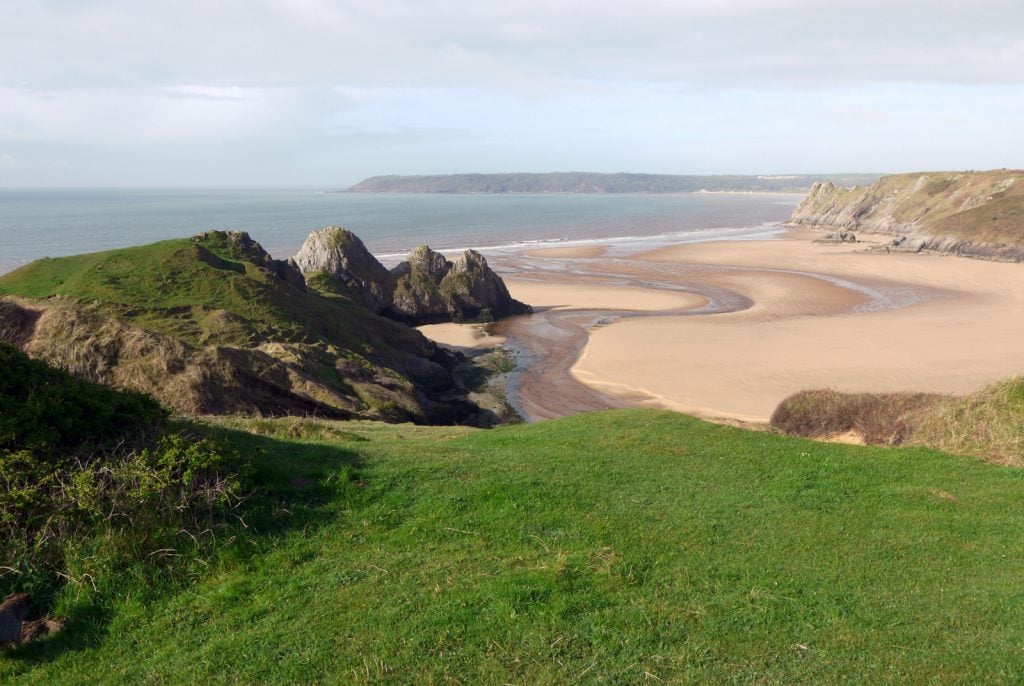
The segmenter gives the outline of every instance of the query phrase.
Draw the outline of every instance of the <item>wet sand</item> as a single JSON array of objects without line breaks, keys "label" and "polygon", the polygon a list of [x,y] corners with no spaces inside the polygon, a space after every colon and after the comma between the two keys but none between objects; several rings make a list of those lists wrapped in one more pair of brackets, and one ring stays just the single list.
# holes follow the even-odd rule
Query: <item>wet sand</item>
[{"label": "wet sand", "polygon": [[657,406],[710,417],[764,423],[780,400],[799,389],[825,386],[850,391],[913,390],[962,393],[1024,371],[1024,265],[987,262],[945,256],[865,253],[865,243],[832,245],[812,242],[821,234],[794,231],[777,240],[715,242],[674,246],[640,254],[610,257],[603,251],[568,248],[538,250],[495,260],[513,295],[538,307],[534,315],[510,319],[490,328],[519,351],[526,365],[513,384],[516,405],[531,420],[608,407]]},{"label": "wet sand", "polygon": [[486,324],[479,324],[441,323],[437,324],[418,326],[418,330],[430,339],[449,347],[466,350],[489,348],[504,345],[506,341],[504,337],[491,335]]}]

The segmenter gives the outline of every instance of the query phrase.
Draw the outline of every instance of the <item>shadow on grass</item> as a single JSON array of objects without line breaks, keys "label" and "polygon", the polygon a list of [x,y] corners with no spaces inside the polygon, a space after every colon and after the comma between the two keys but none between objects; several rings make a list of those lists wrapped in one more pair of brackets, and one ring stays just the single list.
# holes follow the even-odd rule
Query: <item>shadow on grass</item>
[{"label": "shadow on grass", "polygon": [[[189,429],[233,446],[252,466],[253,494],[229,518],[228,528],[218,534],[219,544],[184,563],[180,560],[161,566],[145,562],[131,561],[120,579],[114,580],[87,600],[76,604],[62,618],[66,624],[60,633],[16,648],[0,649],[0,656],[25,663],[25,668],[51,661],[67,653],[95,647],[104,640],[121,598],[142,596],[146,605],[170,596],[202,578],[195,575],[197,557],[204,563],[217,556],[239,566],[270,550],[291,531],[316,529],[330,522],[338,509],[332,505],[343,504],[354,498],[362,483],[358,477],[359,455],[341,444],[312,443],[205,425],[188,425]],[[8,671],[0,669],[0,682]]]}]

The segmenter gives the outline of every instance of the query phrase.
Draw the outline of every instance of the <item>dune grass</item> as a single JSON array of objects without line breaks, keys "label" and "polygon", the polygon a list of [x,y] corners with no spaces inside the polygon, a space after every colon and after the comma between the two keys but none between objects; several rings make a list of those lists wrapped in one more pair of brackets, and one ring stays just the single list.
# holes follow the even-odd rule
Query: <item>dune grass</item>
[{"label": "dune grass", "polygon": [[920,445],[970,456],[1005,465],[1024,466],[1024,376],[993,384],[977,392],[963,396],[915,393],[844,393],[829,389],[803,391],[786,398],[776,409],[771,418],[772,427],[791,435],[827,439],[850,431],[872,445]]},{"label": "dune grass", "polygon": [[790,435],[818,438],[827,438],[852,432],[870,445],[898,445],[904,443],[914,431],[920,415],[944,400],[946,395],[904,392],[896,393],[846,393],[828,389],[815,389],[799,392],[787,398],[777,406],[770,419],[771,426]]},{"label": "dune grass", "polygon": [[489,431],[298,420],[224,420],[210,430],[255,459],[258,479],[284,493],[276,506],[186,582],[155,584],[128,574],[103,608],[64,633],[0,657],[0,679],[29,683],[834,683],[1014,683],[1024,677],[1024,611],[1019,586],[1024,548],[1024,472],[928,450],[840,446],[719,426],[665,411],[615,411]]},{"label": "dune grass", "polygon": [[1019,377],[992,385],[976,393],[961,397],[948,398],[920,416],[908,441],[966,455],[972,455],[991,461],[1020,467],[1024,465],[1024,378]]}]

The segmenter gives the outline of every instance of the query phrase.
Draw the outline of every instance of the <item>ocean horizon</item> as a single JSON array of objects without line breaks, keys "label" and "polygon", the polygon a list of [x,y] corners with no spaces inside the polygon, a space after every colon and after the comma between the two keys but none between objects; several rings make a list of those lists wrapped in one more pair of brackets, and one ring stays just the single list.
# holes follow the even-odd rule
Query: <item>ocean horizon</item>
[{"label": "ocean horizon", "polygon": [[212,229],[244,230],[278,259],[294,254],[310,232],[332,224],[354,231],[383,262],[395,261],[414,247],[425,243],[442,252],[472,248],[489,251],[535,244],[646,240],[677,242],[760,235],[785,220],[802,197],[794,194],[722,194],[704,193],[595,195],[585,194],[359,194],[331,192],[327,189],[0,189],[0,274],[38,259],[86,253],[188,236]]}]

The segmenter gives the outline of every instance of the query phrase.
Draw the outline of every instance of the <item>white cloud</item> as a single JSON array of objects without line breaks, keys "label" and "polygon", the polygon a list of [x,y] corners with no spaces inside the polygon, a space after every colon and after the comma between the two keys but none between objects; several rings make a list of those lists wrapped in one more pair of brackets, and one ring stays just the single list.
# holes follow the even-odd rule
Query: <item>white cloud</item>
[{"label": "white cloud", "polygon": [[164,88],[117,89],[105,88],[80,88],[53,90],[36,90],[0,88],[0,138],[45,141],[59,141],[90,144],[113,142],[130,143],[148,139],[240,138],[276,134],[288,126],[303,123],[307,113],[315,115],[315,98],[297,89],[262,89],[231,87],[173,86]]},{"label": "white cloud", "polygon": [[[20,159],[18,175],[60,158],[95,175],[102,160],[129,181],[161,173],[217,172],[232,184],[260,163],[290,181],[339,173],[356,180],[366,171],[508,168],[605,168],[679,172],[848,168],[895,169],[949,153],[954,167],[1020,165],[1024,141],[989,145],[982,128],[1012,130],[1024,116],[1024,1],[1011,0],[638,0],[627,4],[614,0],[210,0],[0,0],[0,149]],[[926,130],[933,144],[915,159],[899,142],[917,140]],[[810,154],[825,157],[797,165]]]},{"label": "white cloud", "polygon": [[16,166],[16,159],[12,154],[4,153],[0,155],[0,167],[12,168]]},{"label": "white cloud", "polygon": [[606,0],[519,0],[515,2],[432,0],[376,0],[372,2],[329,2],[325,0],[156,0],[144,3],[113,0],[75,3],[53,0],[9,0],[0,29],[0,84],[45,87],[142,84],[152,86],[236,84],[241,87],[303,87],[342,83],[373,86],[418,84],[496,86],[588,79],[813,83],[830,86],[838,82],[905,81],[1024,83],[1024,58],[1020,37],[1024,29],[1024,4],[1017,0],[901,0],[775,0],[691,1],[637,0],[628,4]]}]

